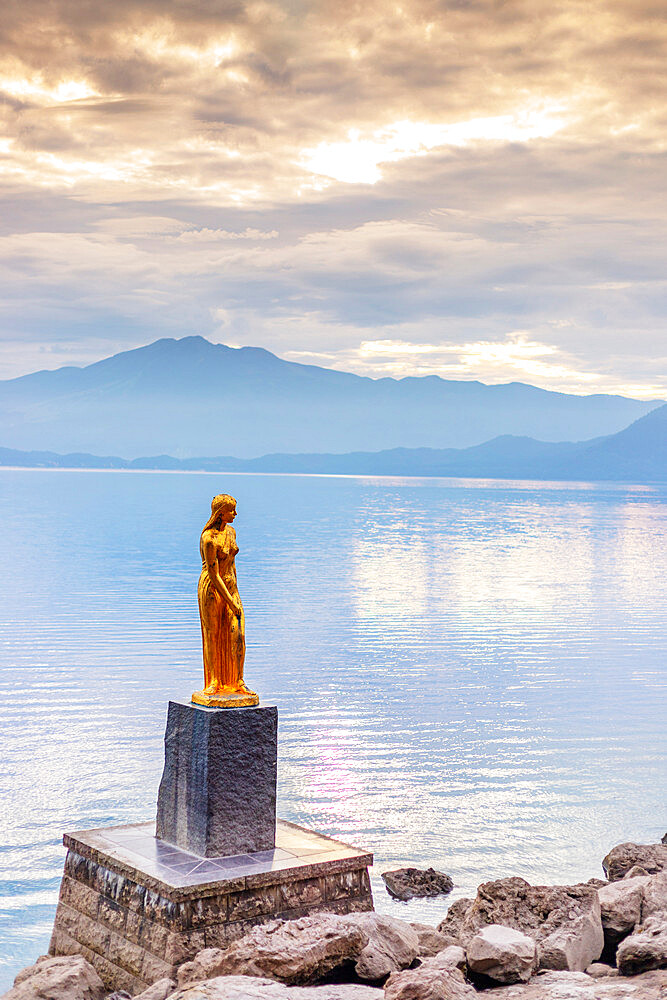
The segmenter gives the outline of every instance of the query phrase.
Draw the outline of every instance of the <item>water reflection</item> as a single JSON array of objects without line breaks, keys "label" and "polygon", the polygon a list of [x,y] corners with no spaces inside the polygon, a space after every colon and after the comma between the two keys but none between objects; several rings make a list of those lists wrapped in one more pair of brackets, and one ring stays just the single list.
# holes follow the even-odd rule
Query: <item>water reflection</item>
[{"label": "water reflection", "polygon": [[[161,767],[166,699],[192,692],[202,676],[196,591],[199,529],[213,493],[230,490],[239,500],[239,583],[248,618],[247,678],[251,686],[280,708],[279,812],[287,818],[376,851],[376,872],[405,863],[439,866],[455,878],[453,898],[470,893],[484,878],[516,873],[538,882],[591,877],[613,841],[658,838],[664,831],[664,712],[667,599],[664,565],[667,495],[659,490],[555,484],[295,477],[39,472],[0,472],[2,637],[0,660],[2,764],[0,922],[2,985],[46,947],[63,857],[61,831],[151,818]],[[414,919],[439,920],[447,905],[441,900],[394,903],[375,874],[376,907]],[[46,542],[32,558],[36,523]]]}]

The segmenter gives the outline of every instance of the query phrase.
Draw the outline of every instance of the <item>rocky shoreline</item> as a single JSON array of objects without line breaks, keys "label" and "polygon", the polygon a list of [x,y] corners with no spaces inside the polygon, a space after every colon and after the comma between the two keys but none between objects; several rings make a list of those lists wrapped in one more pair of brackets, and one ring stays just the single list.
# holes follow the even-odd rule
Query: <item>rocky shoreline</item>
[{"label": "rocky shoreline", "polygon": [[[586,883],[558,886],[534,886],[515,876],[481,884],[474,899],[460,899],[452,904],[437,928],[371,912],[341,915],[323,912],[286,921],[277,920],[258,925],[225,948],[206,948],[178,968],[177,981],[163,978],[138,995],[135,1000],[443,1000],[472,1000],[487,991],[500,1000],[663,1000],[667,997],[667,843],[644,845],[625,843],[614,847],[601,863],[607,879],[592,878]],[[94,968],[81,956],[44,957],[19,973],[3,1000],[125,1000],[130,994],[108,992]]]}]

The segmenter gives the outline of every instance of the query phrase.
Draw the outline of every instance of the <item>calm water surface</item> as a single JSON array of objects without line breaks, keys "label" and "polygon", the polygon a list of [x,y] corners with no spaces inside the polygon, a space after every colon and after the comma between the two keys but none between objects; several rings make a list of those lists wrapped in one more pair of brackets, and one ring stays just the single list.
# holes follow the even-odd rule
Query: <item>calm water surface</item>
[{"label": "calm water surface", "polygon": [[407,863],[445,869],[457,884],[451,899],[472,893],[480,881],[515,873],[535,882],[573,881],[598,875],[605,850],[621,840],[655,841],[664,833],[667,491],[653,488],[479,481],[1,470],[0,475],[1,710],[0,989],[47,947],[64,856],[62,831],[146,820],[154,816],[167,701],[201,687],[201,659],[196,590],[199,571],[198,540],[214,492],[231,492],[238,498],[239,584],[248,617],[247,681],[280,710],[279,815],[375,851],[373,884],[377,909],[434,923],[443,916],[448,900],[391,902],[378,872]]}]

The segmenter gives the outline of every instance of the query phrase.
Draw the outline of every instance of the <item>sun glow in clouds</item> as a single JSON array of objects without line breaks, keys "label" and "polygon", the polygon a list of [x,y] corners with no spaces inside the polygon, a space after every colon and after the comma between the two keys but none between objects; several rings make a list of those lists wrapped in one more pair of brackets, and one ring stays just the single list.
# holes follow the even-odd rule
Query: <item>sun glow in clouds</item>
[{"label": "sun glow in clouds", "polygon": [[447,145],[461,147],[477,142],[519,142],[552,136],[564,126],[563,105],[553,105],[530,109],[518,114],[473,119],[453,124],[436,124],[425,122],[398,121],[371,133],[369,137],[363,137],[358,129],[348,130],[348,141],[333,143],[324,142],[312,149],[304,149],[300,165],[313,173],[347,183],[374,184],[383,177],[379,165],[426,154],[434,148]]},{"label": "sun glow in clouds", "polygon": [[53,86],[48,86],[40,75],[31,78],[21,77],[8,77],[0,78],[0,92],[16,98],[30,100],[42,104],[60,104],[99,96],[98,92],[94,89],[84,80],[64,80]]}]

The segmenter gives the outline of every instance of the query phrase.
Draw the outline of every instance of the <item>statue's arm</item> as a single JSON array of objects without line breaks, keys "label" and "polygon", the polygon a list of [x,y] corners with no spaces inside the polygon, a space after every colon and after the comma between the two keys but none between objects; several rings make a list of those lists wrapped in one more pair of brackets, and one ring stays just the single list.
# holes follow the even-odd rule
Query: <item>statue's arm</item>
[{"label": "statue's arm", "polygon": [[209,540],[205,540],[203,544],[203,552],[206,565],[210,580],[214,588],[220,595],[234,613],[238,615],[240,611],[238,604],[234,600],[220,575],[219,571],[216,548],[215,544]]}]

